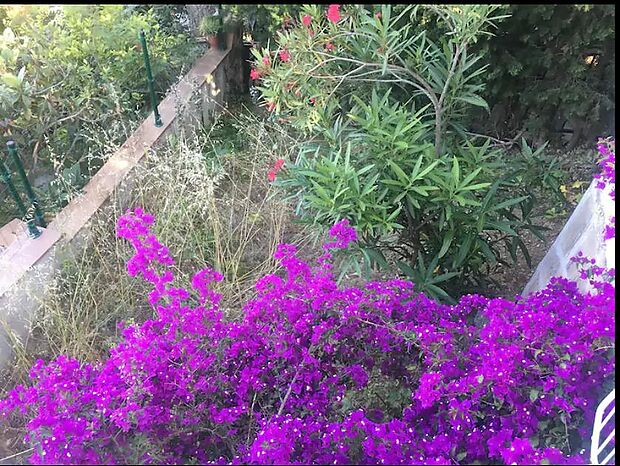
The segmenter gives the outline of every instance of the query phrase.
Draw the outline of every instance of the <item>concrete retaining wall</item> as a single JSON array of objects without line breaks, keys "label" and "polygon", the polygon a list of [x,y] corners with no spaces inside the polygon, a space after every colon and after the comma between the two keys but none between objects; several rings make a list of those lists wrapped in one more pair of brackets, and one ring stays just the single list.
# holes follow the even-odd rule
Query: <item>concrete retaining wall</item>
[{"label": "concrete retaining wall", "polygon": [[604,227],[610,223],[610,219],[615,216],[615,205],[609,194],[609,188],[603,190],[597,189],[593,181],[549,250],[538,266],[524,290],[524,295],[544,288],[552,276],[559,276],[579,281],[582,291],[588,289],[589,284],[578,280],[578,270],[574,263],[570,263],[570,258],[575,256],[581,251],[587,257],[594,258],[599,266],[610,268],[615,267],[615,239],[603,240]]}]

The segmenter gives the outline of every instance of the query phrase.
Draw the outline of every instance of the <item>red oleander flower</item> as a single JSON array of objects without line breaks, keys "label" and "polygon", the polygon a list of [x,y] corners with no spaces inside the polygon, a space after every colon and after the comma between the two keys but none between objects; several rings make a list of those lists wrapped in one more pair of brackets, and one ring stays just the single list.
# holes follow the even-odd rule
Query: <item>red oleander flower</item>
[{"label": "red oleander flower", "polygon": [[315,104],[315,98],[311,97],[309,100],[310,104],[313,105]]},{"label": "red oleander flower", "polygon": [[262,57],[262,61],[265,66],[269,66],[271,65],[271,61],[269,56],[267,55],[266,55]]},{"label": "red oleander flower", "polygon": [[312,18],[310,17],[312,16],[305,14],[302,18],[302,23],[307,27],[309,27],[311,23]]},{"label": "red oleander flower", "polygon": [[285,49],[284,49],[280,51],[279,54],[280,59],[284,62],[286,62],[290,61],[291,56],[289,52]]},{"label": "red oleander flower", "polygon": [[285,163],[285,159],[278,159],[275,163],[273,168],[268,172],[268,178],[271,182],[275,181],[277,173],[280,171]]},{"label": "red oleander flower", "polygon": [[331,42],[328,42],[325,46],[326,50],[331,51],[335,49],[335,45]]},{"label": "red oleander flower", "polygon": [[340,13],[340,9],[341,5],[335,4],[331,4],[330,6],[329,4],[327,15],[326,15],[328,20],[334,23],[337,23],[341,18]]},{"label": "red oleander flower", "polygon": [[252,80],[257,80],[261,78],[261,74],[260,73],[257,69],[253,68],[250,73],[250,76]]}]

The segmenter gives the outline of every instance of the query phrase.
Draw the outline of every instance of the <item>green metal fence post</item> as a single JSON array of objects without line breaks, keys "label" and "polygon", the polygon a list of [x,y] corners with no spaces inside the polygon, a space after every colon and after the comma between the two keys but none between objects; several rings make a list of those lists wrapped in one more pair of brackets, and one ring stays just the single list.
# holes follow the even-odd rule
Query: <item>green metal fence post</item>
[{"label": "green metal fence post", "polygon": [[42,227],[46,227],[46,223],[44,218],[44,214],[39,204],[39,202],[26,175],[22,162],[17,152],[15,141],[7,141],[7,148],[17,168],[18,173],[25,187],[27,195],[34,209],[34,214],[38,225]]},{"label": "green metal fence post", "polygon": [[[28,216],[28,212],[19,195],[11,179],[11,176],[9,171],[3,160],[0,159],[0,177],[7,186],[17,205],[19,211],[25,220]],[[41,231],[36,226],[33,218],[32,217],[27,220],[26,221],[28,229],[28,233],[31,238],[36,238],[41,235]]]},{"label": "green metal fence post", "polygon": [[162,125],[161,117],[158,110],[158,105],[156,95],[154,89],[154,84],[147,47],[145,34],[142,29],[140,32],[140,38],[143,54],[147,74],[147,78],[151,102],[153,108],[155,125],[157,127],[161,127]]}]

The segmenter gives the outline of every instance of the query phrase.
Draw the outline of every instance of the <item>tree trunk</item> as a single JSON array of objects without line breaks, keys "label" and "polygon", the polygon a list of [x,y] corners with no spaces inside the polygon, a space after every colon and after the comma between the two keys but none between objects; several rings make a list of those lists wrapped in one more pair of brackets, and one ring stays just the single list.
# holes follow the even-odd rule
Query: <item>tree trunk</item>
[{"label": "tree trunk", "polygon": [[185,6],[188,16],[189,28],[193,35],[196,36],[200,35],[198,31],[199,26],[201,21],[203,17],[213,15],[218,12],[218,5],[196,4],[192,5],[186,4]]}]

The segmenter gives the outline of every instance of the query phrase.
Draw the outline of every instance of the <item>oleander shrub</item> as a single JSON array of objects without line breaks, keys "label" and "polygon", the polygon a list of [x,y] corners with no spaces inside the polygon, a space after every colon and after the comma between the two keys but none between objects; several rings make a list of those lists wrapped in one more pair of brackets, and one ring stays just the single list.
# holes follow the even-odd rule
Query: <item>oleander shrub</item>
[{"label": "oleander shrub", "polygon": [[[565,138],[570,137],[568,151],[583,142],[594,143],[598,134],[613,134],[615,102],[615,5],[573,4],[515,4],[500,6],[496,13],[501,16],[493,35],[480,38],[472,48],[472,52],[483,52],[485,61],[490,64],[484,75],[485,87],[481,94],[491,107],[490,115],[481,109],[472,108],[468,116],[468,125],[479,131],[488,131],[498,137],[512,139],[521,134],[542,144],[546,139],[554,147],[559,147]],[[445,28],[424,19],[427,34],[435,38],[447,32]]]},{"label": "oleander shrub", "polygon": [[415,290],[415,284],[401,280],[369,282],[360,287],[339,287],[335,281],[331,254],[356,241],[356,232],[345,219],[330,228],[331,241],[324,243],[325,253],[311,265],[298,257],[294,246],[282,243],[275,255],[283,269],[256,282],[257,297],[239,305],[244,309],[240,320],[227,320],[218,306],[221,297],[212,287],[224,277],[210,267],[195,273],[188,288],[175,280],[173,257],[151,232],[155,218],[138,208],[118,219],[117,234],[131,243],[136,252],[127,263],[127,272],[151,284],[147,298],[156,315],[140,325],[121,325],[123,338],[101,362],[89,363],[61,356],[48,363],[39,360],[31,370],[32,383],[14,388],[0,403],[2,418],[27,425],[33,463],[280,464],[284,463],[429,464],[479,463],[504,464],[584,463],[579,437],[586,438],[602,383],[614,374],[614,284],[602,280],[593,292],[581,293],[574,282],[555,277],[544,290],[514,301],[470,295],[451,306],[436,303]]},{"label": "oleander shrub", "polygon": [[[471,106],[488,107],[480,95],[484,88],[482,54],[470,52],[477,40],[492,31],[496,7],[486,5],[430,6],[382,6],[375,13],[361,6],[330,5],[326,11],[319,5],[305,7],[293,25],[279,33],[272,49],[254,50],[256,61],[251,77],[258,82],[264,104],[282,123],[309,136],[309,141],[301,145],[298,156],[279,177],[278,183],[297,205],[297,213],[306,221],[325,228],[346,217],[359,232],[360,244],[348,264],[359,272],[363,268],[396,266],[422,290],[435,298],[446,300],[464,293],[487,288],[492,270],[521,254],[529,261],[529,254],[521,236],[528,229],[541,234],[532,219],[534,203],[531,186],[553,181],[550,177],[532,178],[528,158],[517,168],[513,157],[492,144],[488,138],[471,135],[462,124]],[[434,38],[426,32],[432,26],[450,32]]]}]

